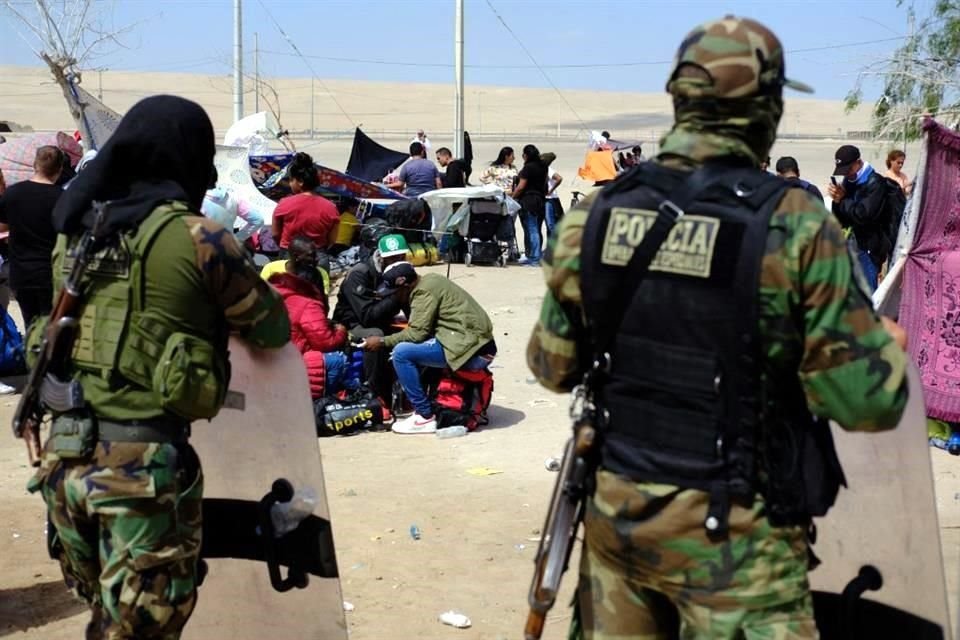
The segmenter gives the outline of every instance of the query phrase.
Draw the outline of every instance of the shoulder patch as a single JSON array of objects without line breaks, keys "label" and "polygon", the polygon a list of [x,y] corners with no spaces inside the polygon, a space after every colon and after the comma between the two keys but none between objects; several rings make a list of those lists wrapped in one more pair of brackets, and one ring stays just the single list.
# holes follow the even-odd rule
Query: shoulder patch
[{"label": "shoulder patch", "polygon": [[[701,278],[710,278],[712,261],[721,222],[716,218],[694,215],[686,215],[678,220],[651,263],[650,270]],[[627,265],[635,250],[656,220],[658,213],[652,210],[615,207],[611,212],[604,237],[601,253],[601,262],[606,265],[623,267]]]}]

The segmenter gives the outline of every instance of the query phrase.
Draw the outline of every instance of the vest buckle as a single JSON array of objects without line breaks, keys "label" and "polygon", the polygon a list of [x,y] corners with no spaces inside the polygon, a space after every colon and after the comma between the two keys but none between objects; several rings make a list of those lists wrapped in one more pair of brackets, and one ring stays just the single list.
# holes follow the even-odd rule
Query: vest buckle
[{"label": "vest buckle", "polygon": [[670,220],[671,224],[675,223],[680,218],[684,216],[685,212],[673,202],[669,200],[665,200],[658,206],[658,211],[663,215]]}]

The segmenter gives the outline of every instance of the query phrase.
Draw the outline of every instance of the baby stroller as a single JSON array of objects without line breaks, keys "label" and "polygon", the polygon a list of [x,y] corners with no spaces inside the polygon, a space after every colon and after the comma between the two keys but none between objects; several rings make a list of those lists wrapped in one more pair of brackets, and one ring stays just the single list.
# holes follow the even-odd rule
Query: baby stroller
[{"label": "baby stroller", "polygon": [[504,229],[513,221],[507,213],[503,204],[493,199],[468,199],[468,213],[467,232],[464,238],[465,247],[464,262],[468,267],[474,264],[496,264],[504,268],[507,263],[508,244],[500,238],[505,238]]}]

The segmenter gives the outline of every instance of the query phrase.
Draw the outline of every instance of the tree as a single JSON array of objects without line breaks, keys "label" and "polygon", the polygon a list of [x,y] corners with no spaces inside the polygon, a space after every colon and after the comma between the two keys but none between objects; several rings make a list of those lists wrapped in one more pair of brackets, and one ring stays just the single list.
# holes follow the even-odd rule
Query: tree
[{"label": "tree", "polygon": [[[24,3],[11,0],[3,0],[2,4],[34,37],[20,34],[38,57],[46,63],[63,94],[69,109],[84,139],[95,148],[98,135],[93,134],[97,128],[84,116],[91,104],[104,107],[83,91],[76,89],[81,81],[80,67],[105,51],[109,46],[124,47],[119,37],[135,28],[135,24],[117,28],[112,23],[112,8],[91,0],[34,0],[32,11],[22,8]],[[119,116],[111,110],[102,107],[101,111],[111,120],[118,120]]]},{"label": "tree", "polygon": [[846,99],[847,111],[852,110],[863,102],[863,83],[879,77],[883,84],[881,95],[873,105],[872,122],[874,133],[877,137],[912,139],[919,138],[922,115],[934,115],[953,127],[960,122],[960,74],[957,67],[960,62],[960,0],[935,0],[930,15],[921,20],[915,30],[916,14],[913,4],[906,9],[911,26],[910,33],[891,57],[880,60],[861,70],[855,84]]}]

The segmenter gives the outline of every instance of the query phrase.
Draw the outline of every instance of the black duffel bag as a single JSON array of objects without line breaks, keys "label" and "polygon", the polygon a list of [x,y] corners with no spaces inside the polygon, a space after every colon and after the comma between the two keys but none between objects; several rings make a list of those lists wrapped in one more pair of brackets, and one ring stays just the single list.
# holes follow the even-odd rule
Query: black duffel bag
[{"label": "black duffel bag", "polygon": [[349,435],[364,430],[372,430],[384,423],[384,408],[380,400],[368,389],[362,389],[343,399],[333,396],[321,398],[314,401],[314,413],[318,437],[323,437],[339,435]]}]

